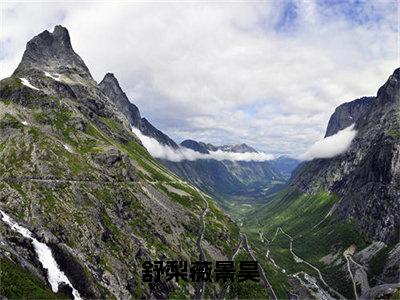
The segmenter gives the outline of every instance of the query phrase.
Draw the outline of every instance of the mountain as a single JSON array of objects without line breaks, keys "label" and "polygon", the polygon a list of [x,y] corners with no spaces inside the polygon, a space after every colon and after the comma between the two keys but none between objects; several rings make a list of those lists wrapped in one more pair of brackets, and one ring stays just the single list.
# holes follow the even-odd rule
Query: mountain
[{"label": "mountain", "polygon": [[[73,50],[67,29],[57,25],[53,32],[45,31],[28,42],[21,62],[11,77],[0,80],[0,218],[0,279],[4,284],[0,286],[0,298],[71,298],[75,288],[83,298],[115,298],[119,299],[138,298],[174,298],[201,296],[215,298],[219,288],[217,284],[167,281],[144,283],[141,274],[143,261],[172,260],[195,261],[205,259],[212,261],[226,259],[233,254],[240,238],[236,224],[214,204],[214,200],[183,181],[169,171],[150,155],[131,130],[131,125],[138,125],[158,137],[162,137],[146,120],[141,118],[137,108],[126,102],[127,98],[112,75],[108,74],[100,85],[96,83],[83,61]],[[43,265],[50,265],[52,271],[63,272],[70,284],[58,286],[58,279],[50,276]],[[121,109],[128,104],[127,110]]]},{"label": "mountain", "polygon": [[299,160],[292,158],[288,156],[279,156],[279,157],[271,161],[272,166],[274,167],[276,171],[280,173],[283,177],[288,178],[292,175],[292,172],[296,169],[300,162]]},{"label": "mountain", "polygon": [[[243,143],[242,144],[232,145],[225,145],[214,147],[218,150],[225,151],[225,152],[244,153],[258,153],[255,149]],[[213,151],[215,151],[214,149]]]},{"label": "mountain", "polygon": [[[275,168],[277,167],[281,169],[282,162],[287,160],[283,159],[268,161],[238,161],[226,160],[206,159],[191,161],[187,160],[176,162],[162,160],[162,163],[182,178],[214,196],[221,201],[228,199],[231,203],[234,198],[240,198],[240,201],[253,201],[260,202],[265,201],[268,195],[276,193],[285,183],[285,176]],[[184,140],[180,146],[205,154],[215,151],[220,151],[238,153],[258,153],[255,149],[245,144],[217,146],[207,143],[199,142],[192,140]],[[286,172],[290,172],[290,164],[285,168]],[[297,165],[293,164],[292,171]]]},{"label": "mountain", "polygon": [[109,98],[129,121],[131,125],[137,128],[145,135],[151,137],[155,139],[160,143],[171,147],[176,149],[178,146],[174,141],[165,134],[156,128],[146,119],[141,117],[139,110],[137,106],[130,102],[128,98],[121,88],[115,76],[111,73],[107,73],[99,85],[100,90]]},{"label": "mountain", "polygon": [[329,121],[325,136],[328,137],[353,124],[357,134],[346,152],[331,158],[317,159],[302,163],[294,172],[287,188],[268,204],[249,215],[245,224],[246,230],[260,253],[268,253],[265,263],[272,265],[277,273],[296,272],[296,276],[291,279],[294,293],[304,293],[304,282],[317,283],[317,287],[307,287],[308,292],[321,296],[372,299],[392,294],[399,288],[400,248],[400,184],[400,69],[396,69],[386,82],[378,91],[376,97],[365,97],[343,104],[336,109]]},{"label": "mountain", "polygon": [[[211,159],[207,160],[184,161],[176,162],[160,159],[160,162],[181,178],[193,184],[208,193],[217,197],[218,199],[235,196],[250,196],[253,200],[261,197],[263,202],[266,194],[272,194],[281,189],[291,172],[296,166],[296,160],[287,161],[289,160],[281,158],[273,163],[268,162],[239,161],[235,162],[226,160],[220,161]],[[208,154],[212,151],[220,151],[238,153],[258,153],[255,149],[245,144],[215,146],[209,143],[207,144],[191,140],[185,140],[179,146],[164,133],[156,128],[146,119],[141,117],[138,107],[130,101],[113,74],[107,73],[99,85],[104,94],[112,100],[118,109],[129,121],[131,125],[137,128],[145,135],[153,138],[161,144],[172,148],[176,150],[182,147],[190,149],[203,154]],[[282,173],[273,168],[282,169]],[[286,162],[287,166],[283,166]]]}]

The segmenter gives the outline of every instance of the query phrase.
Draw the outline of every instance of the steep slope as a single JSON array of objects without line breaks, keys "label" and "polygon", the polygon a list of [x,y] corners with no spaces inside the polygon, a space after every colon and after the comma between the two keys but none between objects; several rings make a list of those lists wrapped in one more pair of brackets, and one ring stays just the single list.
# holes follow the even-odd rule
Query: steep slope
[{"label": "steep slope", "polygon": [[178,145],[170,138],[165,134],[156,128],[146,119],[141,117],[139,110],[136,105],[130,102],[125,93],[121,88],[117,80],[113,74],[107,73],[101,82],[100,81],[99,87],[107,97],[113,101],[116,106],[120,111],[129,121],[131,125],[137,128],[145,135],[153,138],[157,140],[161,144],[169,146],[173,148],[178,148]]},{"label": "steep slope", "polygon": [[[243,197],[251,198],[255,201],[264,201],[266,196],[271,188],[275,185],[283,184],[285,179],[273,166],[272,161],[239,161],[207,159],[209,160],[187,161],[174,162],[166,161],[162,161],[167,167],[182,178],[198,186],[209,193],[220,199],[222,198]],[[258,153],[255,149],[245,144],[233,145],[216,146],[192,140],[185,140],[180,145],[198,152],[206,154],[217,150],[236,153]]]},{"label": "steep slope", "polygon": [[[270,162],[236,161],[219,161],[211,159],[207,160],[184,161],[176,162],[160,159],[160,162],[181,178],[191,183],[200,188],[204,191],[220,199],[236,196],[251,198],[252,202],[260,198],[262,202],[268,195],[276,193],[284,184],[290,172],[296,167],[295,163],[288,164],[283,170],[284,176],[274,169],[273,165],[278,168],[282,165],[278,159],[274,164]],[[146,118],[141,118],[139,110],[136,105],[130,102],[113,74],[107,73],[99,85],[100,89],[112,100],[118,109],[129,121],[131,125],[137,128],[145,135],[153,138],[161,144],[176,149],[180,147],[188,148],[198,152],[206,154],[210,151],[221,151],[239,153],[258,153],[255,149],[245,144],[216,146],[192,140],[185,140],[179,146],[170,138],[165,134],[156,128]]]},{"label": "steep slope", "polygon": [[281,174],[284,177],[289,179],[291,176],[293,171],[296,169],[300,162],[296,159],[286,156],[281,156],[271,161],[271,163],[275,170]]},{"label": "steep slope", "polygon": [[[253,242],[261,253],[267,252],[264,263],[274,268],[277,274],[290,273],[283,287],[299,294],[306,291],[319,297],[324,296],[355,298],[359,297],[370,299],[393,293],[400,288],[399,268],[400,260],[398,255],[400,248],[399,238],[400,192],[399,122],[400,112],[400,68],[396,70],[379,90],[376,97],[365,97],[342,105],[337,108],[329,121],[326,136],[332,135],[354,123],[357,134],[350,147],[346,152],[333,158],[317,159],[301,164],[292,177],[288,188],[263,208],[249,216],[245,226]],[[318,287],[310,284],[314,279]]]},{"label": "steep slope", "polygon": [[[196,286],[189,283],[160,282],[144,283],[141,276],[141,266],[144,260],[198,260],[200,255],[197,243],[202,226],[201,217],[208,206],[204,221],[204,237],[201,244],[208,258],[213,260],[230,256],[238,240],[238,227],[216,207],[212,199],[185,183],[152,158],[130,129],[132,122],[119,111],[118,101],[125,101],[118,90],[108,97],[93,79],[83,61],[72,49],[68,32],[65,28],[57,25],[52,33],[46,31],[33,38],[28,44],[20,64],[12,76],[0,81],[0,208],[20,224],[31,231],[36,238],[50,247],[57,262],[72,284],[84,298],[163,298],[194,294]],[[24,238],[0,220],[0,274],[2,282],[10,282],[10,278],[15,278],[12,285],[0,287],[0,297],[11,298],[29,297],[46,298],[71,296],[71,291],[64,288],[57,295],[52,292],[47,281],[47,274],[36,256],[31,240]],[[218,290],[217,284],[206,283],[205,297],[214,297]]]}]

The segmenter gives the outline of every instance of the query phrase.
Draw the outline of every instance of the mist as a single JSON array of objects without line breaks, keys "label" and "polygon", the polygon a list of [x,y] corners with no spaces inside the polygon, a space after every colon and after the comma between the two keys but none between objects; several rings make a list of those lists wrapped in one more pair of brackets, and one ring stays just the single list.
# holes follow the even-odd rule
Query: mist
[{"label": "mist", "polygon": [[305,152],[299,156],[300,160],[308,161],[317,158],[331,158],[343,153],[347,151],[351,144],[357,133],[354,129],[354,123],[352,125],[338,132],[334,135],[325,138],[316,142]]},{"label": "mist", "polygon": [[231,161],[254,161],[259,162],[266,161],[274,159],[274,155],[263,153],[250,153],[252,152],[243,153],[227,152],[220,150],[212,151],[208,154],[201,153],[184,147],[181,147],[177,149],[164,145],[160,144],[156,139],[143,135],[139,129],[132,127],[133,132],[141,141],[143,145],[153,157],[170,161],[176,162],[185,161],[193,161],[203,159],[212,159],[220,161],[226,160]]}]

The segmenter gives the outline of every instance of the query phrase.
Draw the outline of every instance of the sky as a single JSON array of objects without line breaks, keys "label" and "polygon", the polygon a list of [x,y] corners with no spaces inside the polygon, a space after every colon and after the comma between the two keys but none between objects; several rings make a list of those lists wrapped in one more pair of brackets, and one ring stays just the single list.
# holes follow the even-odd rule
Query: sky
[{"label": "sky", "polygon": [[338,105],[363,96],[375,95],[378,89],[399,65],[399,1],[283,1],[162,1],[141,2],[117,1],[51,2],[35,1],[25,2],[1,1],[1,78],[9,77],[20,61],[27,41],[45,29],[52,31],[55,25],[60,24],[68,28],[74,49],[83,59],[99,83],[107,72],[114,73],[130,99],[153,124],[178,142],[188,138],[218,145],[246,143],[265,153],[276,155],[286,154],[296,156],[306,153],[310,147],[323,137],[330,116]]}]

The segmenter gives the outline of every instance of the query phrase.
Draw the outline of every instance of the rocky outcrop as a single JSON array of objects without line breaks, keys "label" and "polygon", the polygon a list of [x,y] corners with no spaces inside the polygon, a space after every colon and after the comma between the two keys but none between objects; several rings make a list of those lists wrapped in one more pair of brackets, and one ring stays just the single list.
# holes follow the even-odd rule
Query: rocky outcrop
[{"label": "rocky outcrop", "polygon": [[101,82],[100,81],[99,87],[108,98],[111,99],[118,109],[129,121],[132,126],[137,128],[145,135],[153,138],[157,140],[161,144],[169,146],[173,148],[178,148],[178,145],[170,138],[165,134],[156,128],[146,119],[141,117],[140,112],[137,106],[130,102],[127,96],[123,91],[120,86],[118,81],[112,73],[107,73]]},{"label": "rocky outcrop", "polygon": [[44,75],[43,72],[47,72],[56,76],[56,74],[77,74],[83,78],[93,80],[89,70],[79,55],[75,53],[72,47],[69,34],[65,27],[57,25],[52,33],[46,30],[29,41],[27,45],[21,61],[19,65],[13,74],[14,76],[23,77],[25,76],[27,72],[31,73],[33,72]]},{"label": "rocky outcrop", "polygon": [[291,183],[292,186],[306,192],[314,193],[321,188],[336,193],[339,197],[340,202],[335,206],[334,215],[343,220],[356,220],[362,231],[370,238],[388,243],[398,241],[400,224],[400,126],[399,122],[400,106],[400,69],[397,69],[379,90],[376,97],[362,98],[340,106],[332,116],[327,129],[327,136],[331,135],[353,122],[358,133],[347,152],[330,159],[318,159],[305,163],[298,169]]},{"label": "rocky outcrop", "polygon": [[200,153],[207,154],[209,153],[209,148],[210,148],[207,144],[188,139],[189,140],[185,140],[179,144],[181,145],[181,146],[186,148],[191,149],[195,151]]},{"label": "rocky outcrop", "polygon": [[359,119],[368,114],[370,110],[375,99],[375,97],[362,97],[362,98],[343,104],[336,108],[329,121],[326,132],[325,137],[331,136],[335,134],[339,131],[353,124],[358,122]]},{"label": "rocky outcrop", "polygon": [[127,96],[120,86],[118,82],[113,73],[107,73],[101,82],[100,81],[99,87],[103,92],[108,97],[112,100],[117,107],[128,119],[133,126],[138,128],[140,126],[141,118],[139,110],[137,106],[130,102]]},{"label": "rocky outcrop", "polygon": [[[120,105],[128,102],[116,81],[109,74],[101,89],[91,76],[86,66],[72,48],[67,30],[57,25],[52,34],[46,31],[29,41],[22,61],[13,76],[0,81],[0,208],[50,247],[59,267],[84,297],[128,299],[168,297],[171,293],[182,293],[185,288],[163,282],[148,285],[141,280],[140,271],[143,260],[195,260],[198,256],[195,242],[200,228],[198,217],[204,203],[197,189],[179,180],[151,156],[132,132],[130,115],[134,110],[121,111]],[[0,259],[11,266],[9,270],[2,269],[1,276],[26,275],[33,285],[16,283],[16,289],[28,293],[31,298],[55,297],[49,288],[46,295],[40,293],[48,283],[47,276],[32,250],[32,244],[14,233],[0,221]],[[208,215],[206,235],[210,244],[221,251],[232,248],[237,242],[237,226],[214,205]],[[5,289],[0,289],[0,298],[19,298],[14,289]],[[157,133],[146,120],[140,119],[140,125]],[[57,296],[70,297],[71,291],[66,287],[61,287],[66,294]],[[228,237],[225,241],[217,238],[224,232]],[[178,197],[176,190],[186,193]]]},{"label": "rocky outcrop", "polygon": [[140,131],[145,135],[151,137],[155,139],[160,143],[162,144],[176,149],[178,146],[174,141],[161,131],[154,127],[146,118],[142,118],[139,127]]}]

